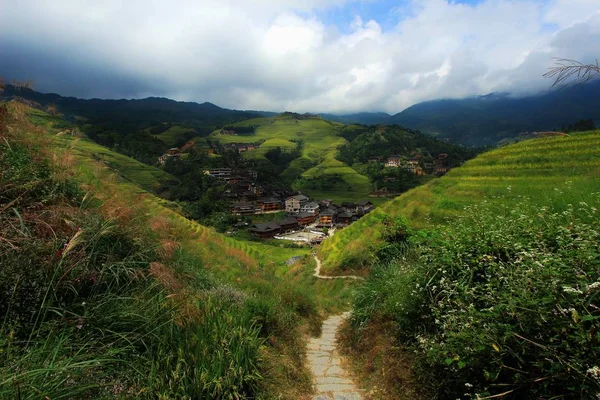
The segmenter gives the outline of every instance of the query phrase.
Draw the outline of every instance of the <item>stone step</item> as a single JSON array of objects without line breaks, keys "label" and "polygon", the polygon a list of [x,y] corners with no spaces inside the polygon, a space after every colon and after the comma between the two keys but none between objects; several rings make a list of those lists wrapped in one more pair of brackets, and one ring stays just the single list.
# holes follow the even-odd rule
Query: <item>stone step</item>
[{"label": "stone step", "polygon": [[331,384],[340,385],[353,385],[353,383],[350,379],[343,377],[320,376],[317,376],[315,380],[317,386],[322,385],[327,385]]},{"label": "stone step", "polygon": [[351,384],[317,384],[316,386],[317,392],[321,393],[322,392],[357,392],[357,388],[353,385],[355,384],[349,383]]},{"label": "stone step", "polygon": [[330,317],[323,324],[321,337],[311,339],[308,345],[308,349],[307,354],[309,365],[313,374],[313,378],[317,394],[311,398],[314,400],[362,400],[362,396],[350,377],[341,365],[341,358],[336,347],[336,339],[337,331],[339,327],[348,314],[340,316]]}]

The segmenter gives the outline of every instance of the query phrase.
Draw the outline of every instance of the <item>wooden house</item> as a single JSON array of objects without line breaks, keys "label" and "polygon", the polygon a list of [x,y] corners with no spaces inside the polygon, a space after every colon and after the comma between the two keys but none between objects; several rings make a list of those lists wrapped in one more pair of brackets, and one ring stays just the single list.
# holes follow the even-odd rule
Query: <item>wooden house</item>
[{"label": "wooden house", "polygon": [[306,212],[301,212],[297,215],[296,219],[299,224],[299,225],[304,226],[308,225],[312,223],[316,220],[317,216],[318,215]]},{"label": "wooden house", "polygon": [[248,230],[251,234],[257,237],[262,238],[267,238],[275,236],[281,232],[281,227],[275,220],[270,222],[262,223],[258,223],[251,226]]},{"label": "wooden house", "polygon": [[335,210],[330,208],[324,211],[319,214],[319,225],[324,226],[331,226],[334,224],[335,220],[336,211]]},{"label": "wooden house", "polygon": [[262,198],[258,200],[258,205],[260,208],[262,212],[281,210],[282,206],[281,201],[277,199],[270,197],[268,198]]}]

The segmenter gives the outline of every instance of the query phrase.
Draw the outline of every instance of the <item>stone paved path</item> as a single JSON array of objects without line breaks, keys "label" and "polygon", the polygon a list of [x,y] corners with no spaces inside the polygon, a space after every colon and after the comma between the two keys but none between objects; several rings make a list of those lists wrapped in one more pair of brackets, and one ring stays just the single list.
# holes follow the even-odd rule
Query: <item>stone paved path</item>
[{"label": "stone paved path", "polygon": [[341,358],[336,348],[336,342],[335,337],[338,329],[343,321],[350,313],[345,313],[341,315],[332,316],[325,320],[323,324],[321,337],[311,339],[308,345],[308,358],[317,394],[313,398],[313,400],[362,400],[363,398],[355,385],[341,364]]}]

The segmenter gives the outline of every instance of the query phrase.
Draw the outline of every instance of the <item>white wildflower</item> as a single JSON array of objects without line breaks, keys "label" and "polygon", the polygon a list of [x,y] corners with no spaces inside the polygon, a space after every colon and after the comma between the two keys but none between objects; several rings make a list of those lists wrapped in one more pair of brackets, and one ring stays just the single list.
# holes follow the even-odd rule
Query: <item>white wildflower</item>
[{"label": "white wildflower", "polygon": [[465,386],[469,388],[472,388],[473,386],[473,385],[469,383],[465,383]]},{"label": "white wildflower", "polygon": [[600,382],[600,368],[597,366],[595,366],[587,370],[587,374],[591,376],[590,377],[599,382]]},{"label": "white wildflower", "polygon": [[600,289],[600,282],[595,282],[587,286],[587,291],[588,293],[594,290]]},{"label": "white wildflower", "polygon": [[563,292],[567,293],[582,294],[583,292],[581,290],[574,288],[566,286],[563,286]]}]

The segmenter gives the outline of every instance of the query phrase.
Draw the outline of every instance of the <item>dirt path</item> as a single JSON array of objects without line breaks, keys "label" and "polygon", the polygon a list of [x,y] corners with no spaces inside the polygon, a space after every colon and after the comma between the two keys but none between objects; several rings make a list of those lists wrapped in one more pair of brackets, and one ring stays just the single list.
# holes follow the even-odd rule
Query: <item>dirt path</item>
[{"label": "dirt path", "polygon": [[359,276],[351,275],[326,276],[320,274],[321,268],[322,265],[320,260],[316,254],[312,254],[316,262],[316,266],[315,271],[313,275],[314,276],[320,279],[348,279],[363,280],[364,278]]},{"label": "dirt path", "polygon": [[340,326],[349,313],[330,317],[324,321],[322,331],[321,337],[311,339],[308,345],[308,359],[317,393],[312,400],[362,400],[363,398],[359,390],[342,366],[341,358],[336,348],[336,334]]}]

